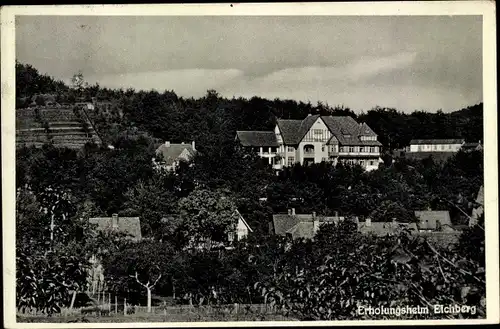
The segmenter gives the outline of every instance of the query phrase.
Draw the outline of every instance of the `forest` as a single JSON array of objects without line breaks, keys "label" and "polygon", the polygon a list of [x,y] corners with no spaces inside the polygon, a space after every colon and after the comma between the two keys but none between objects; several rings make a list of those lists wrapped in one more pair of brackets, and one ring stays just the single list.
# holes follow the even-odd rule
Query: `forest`
[{"label": "forest", "polygon": [[[116,90],[85,84],[82,76],[69,86],[40,73],[30,65],[16,63],[16,107],[43,106],[49,99],[63,105],[86,101],[96,103],[96,109],[90,114],[104,142],[102,146],[90,144],[78,151],[46,145],[42,148],[24,147],[16,149],[16,260],[18,306],[34,306],[54,313],[69,302],[71,291],[84,289],[89,256],[97,254],[102,259],[109,287],[139,301],[145,299],[145,291],[131,276],[137,273],[146,281],[162,276],[154,290],[157,294],[213,303],[256,302],[269,299],[304,319],[332,319],[353,318],[358,303],[399,303],[428,304],[467,300],[479,305],[484,295],[484,231],[482,222],[464,232],[459,244],[452,249],[443,250],[417,238],[407,236],[378,238],[362,236],[353,230],[348,221],[338,226],[321,228],[317,240],[288,242],[268,234],[268,224],[273,214],[295,207],[298,213],[316,212],[321,215],[370,216],[375,222],[395,218],[402,222],[415,221],[414,210],[449,210],[455,224],[466,224],[479,188],[483,183],[483,151],[459,152],[444,163],[430,158],[420,161],[392,160],[392,151],[407,145],[412,138],[462,138],[473,143],[483,139],[482,103],[449,113],[417,111],[410,113],[379,107],[357,114],[348,108],[278,99],[270,100],[255,97],[226,99],[212,89],[199,99],[179,97],[172,91],[154,91]],[[310,113],[350,115],[372,127],[384,145],[384,165],[369,173],[356,166],[320,164],[304,167],[297,165],[276,175],[268,165],[239,147],[234,140],[236,130],[268,130],[274,127],[276,118],[301,119]],[[208,235],[217,241],[227,225],[226,212],[237,208],[254,230],[248,241],[237,244],[234,250],[211,253],[183,251],[188,236]],[[134,244],[91,230],[88,217],[109,216],[113,213],[123,216],[140,216],[143,241]],[[196,142],[197,153],[190,165],[184,164],[174,173],[153,171],[152,162],[156,147],[166,140],[173,142]],[[190,219],[199,214],[207,214],[207,221],[195,222]],[[49,226],[54,217],[56,221],[55,230]],[[173,213],[172,220],[160,220]]]}]

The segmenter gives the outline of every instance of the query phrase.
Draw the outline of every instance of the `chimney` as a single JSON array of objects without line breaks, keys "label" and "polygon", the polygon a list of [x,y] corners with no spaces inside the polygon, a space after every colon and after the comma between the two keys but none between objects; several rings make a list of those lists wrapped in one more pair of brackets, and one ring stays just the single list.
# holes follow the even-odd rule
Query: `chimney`
[{"label": "chimney", "polygon": [[369,227],[371,226],[371,219],[367,217],[366,220],[366,226]]},{"label": "chimney", "polygon": [[195,141],[192,141],[192,149],[195,150]]},{"label": "chimney", "polygon": [[334,215],[337,220],[339,216],[338,215],[338,211],[336,211],[335,210]]},{"label": "chimney", "polygon": [[291,215],[295,215],[295,208],[291,208]]},{"label": "chimney", "polygon": [[170,141],[166,141],[165,144],[166,147],[170,147]]},{"label": "chimney", "polygon": [[118,229],[118,214],[114,213],[113,215],[112,213],[112,227],[116,229],[117,227]]},{"label": "chimney", "polygon": [[291,215],[292,214],[292,210],[290,209],[288,209],[288,215]]},{"label": "chimney", "polygon": [[392,218],[392,223],[395,224],[397,223],[397,219],[396,218]]},{"label": "chimney", "polygon": [[184,145],[184,142],[181,142],[182,145]]},{"label": "chimney", "polygon": [[308,113],[308,117],[312,115],[311,113]]}]

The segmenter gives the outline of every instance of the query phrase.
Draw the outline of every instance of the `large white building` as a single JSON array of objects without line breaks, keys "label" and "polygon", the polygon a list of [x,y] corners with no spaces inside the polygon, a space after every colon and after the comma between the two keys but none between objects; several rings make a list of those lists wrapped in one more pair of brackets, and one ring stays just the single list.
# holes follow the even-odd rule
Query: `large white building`
[{"label": "large white building", "polygon": [[245,147],[250,148],[258,152],[261,157],[269,158],[269,162],[276,169],[280,169],[284,166],[291,166],[297,163],[304,165],[315,163],[328,162],[336,164],[340,161],[351,164],[359,164],[367,170],[377,169],[381,161],[380,157],[382,144],[377,140],[377,136],[366,123],[357,123],[351,116],[330,116],[310,115],[302,120],[288,120],[278,119],[274,132],[252,131],[237,131],[236,139]]}]

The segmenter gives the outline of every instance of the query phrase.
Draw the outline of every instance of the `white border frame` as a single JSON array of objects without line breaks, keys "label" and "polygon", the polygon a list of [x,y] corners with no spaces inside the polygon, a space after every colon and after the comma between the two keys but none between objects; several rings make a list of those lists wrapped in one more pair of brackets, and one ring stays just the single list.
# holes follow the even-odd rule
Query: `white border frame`
[{"label": "white border frame", "polygon": [[[499,263],[498,218],[497,117],[496,45],[495,3],[491,1],[440,1],[414,2],[340,3],[308,3],[232,4],[228,4],[140,5],[8,6],[1,8],[1,79],[2,93],[1,98],[2,140],[3,250],[4,324],[6,328],[112,328],[135,327],[198,327],[229,326],[233,327],[254,326],[291,326],[373,325],[454,324],[487,324],[499,323]],[[483,15],[483,73],[484,135],[485,213],[486,251],[487,319],[476,320],[370,320],[299,322],[290,321],[276,322],[210,322],[164,323],[160,322],[148,323],[62,323],[58,324],[46,323],[16,323],[15,292],[15,243],[15,159],[15,15],[40,15],[49,15],[156,16],[236,15],[271,16],[300,15],[344,16],[351,15]]]}]

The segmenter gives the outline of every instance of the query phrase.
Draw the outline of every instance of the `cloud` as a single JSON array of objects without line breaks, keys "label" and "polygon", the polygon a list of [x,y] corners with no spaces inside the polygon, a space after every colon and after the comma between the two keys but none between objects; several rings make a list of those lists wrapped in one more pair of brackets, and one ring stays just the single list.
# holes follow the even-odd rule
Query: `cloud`
[{"label": "cloud", "polygon": [[[173,89],[178,95],[185,97],[199,97],[204,95],[208,89],[214,89],[226,97],[240,96],[249,98],[256,96],[271,98],[286,98],[313,102],[322,101],[334,106],[343,104],[357,111],[366,111],[376,106],[394,107],[400,110],[411,111],[418,109],[452,111],[479,102],[477,95],[464,93],[457,89],[414,83],[404,76],[400,80],[395,72],[411,70],[417,57],[416,53],[406,52],[386,56],[376,57],[372,56],[336,67],[308,67],[288,68],[270,73],[264,76],[247,76],[243,70],[235,69],[192,69],[105,75],[86,77],[90,83],[98,82],[102,86],[125,89],[129,87],[146,90],[155,89],[160,92]],[[396,79],[377,82],[380,76],[394,76]]]},{"label": "cloud", "polygon": [[80,69],[89,82],[99,82],[102,86],[142,89],[173,90],[182,96],[195,97],[203,95],[207,89],[215,89],[227,96],[237,95],[319,100],[366,110],[375,105],[397,104],[406,109],[423,107],[433,110],[469,105],[482,99],[482,16],[203,16],[199,17],[181,16],[84,16],[18,16],[16,20],[16,58],[22,62],[32,64],[42,72],[65,81]]},{"label": "cloud", "polygon": [[137,90],[150,90],[154,89],[160,92],[167,90],[174,90],[177,94],[189,97],[198,97],[204,95],[208,89],[216,89],[225,85],[237,78],[242,76],[243,72],[235,69],[223,70],[197,69],[188,69],[184,70],[175,70],[154,72],[147,72],[120,74],[94,75],[85,77],[86,81],[91,84],[98,83],[102,86],[113,88],[133,88]]}]

